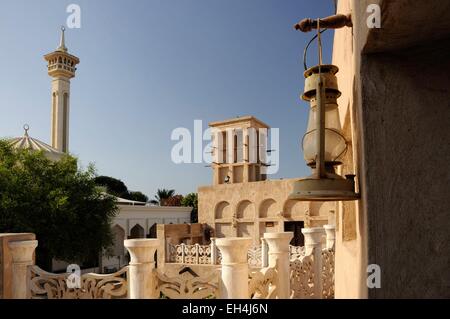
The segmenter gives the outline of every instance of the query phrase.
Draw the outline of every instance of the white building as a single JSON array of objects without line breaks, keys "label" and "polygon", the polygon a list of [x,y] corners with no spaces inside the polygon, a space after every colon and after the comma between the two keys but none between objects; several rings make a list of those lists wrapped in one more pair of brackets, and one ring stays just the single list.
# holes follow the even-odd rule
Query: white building
[{"label": "white building", "polygon": [[156,238],[156,224],[179,224],[190,223],[191,207],[155,206],[151,206],[135,205],[135,202],[119,199],[120,212],[114,219],[112,226],[114,237],[114,246],[111,251],[106,253],[101,262],[102,272],[107,272],[119,269],[128,263],[128,259],[126,253],[123,243],[125,239],[144,238],[152,237]]}]

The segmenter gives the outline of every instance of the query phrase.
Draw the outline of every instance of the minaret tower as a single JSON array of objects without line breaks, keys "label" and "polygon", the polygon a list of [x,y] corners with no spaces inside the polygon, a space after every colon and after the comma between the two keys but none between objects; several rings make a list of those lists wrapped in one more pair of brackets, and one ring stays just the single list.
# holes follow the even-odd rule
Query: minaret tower
[{"label": "minaret tower", "polygon": [[51,91],[52,95],[51,118],[51,146],[61,152],[67,153],[69,149],[69,134],[70,94],[70,79],[75,77],[76,66],[80,61],[76,56],[69,54],[65,44],[65,28],[62,27],[59,47],[55,51],[44,56],[45,59],[48,63],[48,73],[52,78],[52,86]]}]

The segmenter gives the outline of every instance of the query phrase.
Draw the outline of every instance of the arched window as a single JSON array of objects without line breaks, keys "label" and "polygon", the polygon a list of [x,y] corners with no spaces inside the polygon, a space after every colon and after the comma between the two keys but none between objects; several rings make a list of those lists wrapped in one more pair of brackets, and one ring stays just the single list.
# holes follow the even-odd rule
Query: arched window
[{"label": "arched window", "polygon": [[232,213],[231,212],[231,208],[229,203],[225,201],[222,201],[216,205],[215,212],[215,218],[218,219],[226,219],[231,218]]},{"label": "arched window", "polygon": [[138,224],[137,224],[131,229],[129,239],[135,239],[144,238],[145,234],[144,228]]},{"label": "arched window", "polygon": [[248,219],[253,219],[255,216],[255,207],[253,203],[247,200],[244,200],[240,202],[237,207],[237,218]]},{"label": "arched window", "polygon": [[116,256],[124,256],[124,248],[125,232],[123,228],[118,225],[115,225],[112,229],[113,236],[114,240],[114,244],[113,255]]},{"label": "arched window", "polygon": [[276,201],[272,199],[267,199],[263,201],[260,206],[260,216],[261,218],[276,217],[278,212],[277,208]]}]

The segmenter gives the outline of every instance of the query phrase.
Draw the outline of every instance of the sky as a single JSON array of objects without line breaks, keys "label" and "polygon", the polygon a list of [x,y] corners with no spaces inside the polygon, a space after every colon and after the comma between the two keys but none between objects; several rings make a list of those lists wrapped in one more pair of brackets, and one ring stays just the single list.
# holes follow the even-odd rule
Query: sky
[{"label": "sky", "polygon": [[[70,152],[79,158],[83,167],[94,162],[98,174],[111,176],[123,180],[130,190],[141,191],[152,198],[158,188],[170,188],[181,194],[195,192],[199,186],[212,184],[212,169],[205,164],[175,164],[171,158],[171,150],[178,141],[171,140],[172,130],[183,126],[193,132],[195,120],[202,120],[204,131],[210,122],[251,114],[274,128],[279,128],[279,171],[269,179],[302,177],[311,173],[304,162],[300,144],[307,125],[308,105],[299,99],[303,88],[303,49],[314,33],[304,34],[293,29],[293,25],[304,18],[317,18],[334,14],[334,2],[330,0],[112,0],[39,0],[1,0],[0,6],[0,138],[23,136],[23,124],[30,124],[30,136],[50,143],[51,82],[43,55],[54,51],[59,43],[60,29],[70,14],[65,10],[72,3],[81,7],[81,28],[66,29],[66,45],[70,53],[80,58],[76,77],[71,81]],[[331,63],[333,31],[323,33],[324,63]],[[311,46],[308,57],[309,67],[317,62],[317,46]]]}]

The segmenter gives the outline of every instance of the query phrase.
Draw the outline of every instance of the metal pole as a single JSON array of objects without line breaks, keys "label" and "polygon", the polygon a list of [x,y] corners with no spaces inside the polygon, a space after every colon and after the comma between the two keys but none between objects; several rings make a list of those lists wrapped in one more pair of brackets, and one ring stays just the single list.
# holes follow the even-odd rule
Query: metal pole
[{"label": "metal pole", "polygon": [[317,22],[318,26],[318,39],[319,61],[319,71],[316,89],[317,114],[316,119],[316,127],[317,131],[316,148],[317,153],[316,162],[316,175],[319,179],[326,176],[324,161],[325,145],[325,113],[324,96],[325,98],[324,89],[322,76],[321,74],[322,54],[320,31],[320,21],[318,18]]}]

